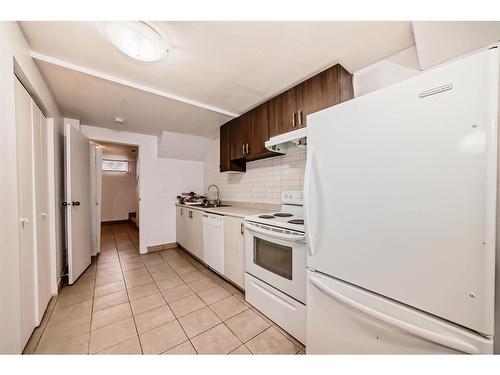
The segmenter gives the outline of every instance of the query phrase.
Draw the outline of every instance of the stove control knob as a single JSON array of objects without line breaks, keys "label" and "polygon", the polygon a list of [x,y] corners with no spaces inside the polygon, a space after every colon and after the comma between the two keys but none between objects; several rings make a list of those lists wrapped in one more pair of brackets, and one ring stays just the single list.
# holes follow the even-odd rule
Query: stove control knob
[{"label": "stove control knob", "polygon": [[293,198],[293,194],[290,193],[289,197],[291,201]]},{"label": "stove control knob", "polygon": [[286,192],[284,195],[285,200],[286,199],[288,199],[288,195]]}]

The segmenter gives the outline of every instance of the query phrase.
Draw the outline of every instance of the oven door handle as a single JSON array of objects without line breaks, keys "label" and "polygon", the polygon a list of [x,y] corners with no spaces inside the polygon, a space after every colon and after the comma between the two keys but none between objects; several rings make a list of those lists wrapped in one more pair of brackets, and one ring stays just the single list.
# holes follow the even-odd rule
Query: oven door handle
[{"label": "oven door handle", "polygon": [[249,231],[269,237],[282,240],[296,242],[305,242],[305,235],[292,235],[284,233],[280,233],[261,229],[250,224],[246,222],[245,221],[245,226]]}]

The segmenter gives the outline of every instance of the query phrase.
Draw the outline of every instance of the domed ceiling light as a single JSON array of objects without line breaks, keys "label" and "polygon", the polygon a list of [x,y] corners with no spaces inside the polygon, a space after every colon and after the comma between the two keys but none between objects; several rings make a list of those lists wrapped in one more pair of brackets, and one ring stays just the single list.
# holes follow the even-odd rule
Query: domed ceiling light
[{"label": "domed ceiling light", "polygon": [[116,48],[130,57],[139,61],[149,62],[161,60],[166,57],[169,51],[169,47],[167,39],[158,29],[147,23],[138,21],[134,22],[106,22],[102,24],[102,29],[104,34]]}]

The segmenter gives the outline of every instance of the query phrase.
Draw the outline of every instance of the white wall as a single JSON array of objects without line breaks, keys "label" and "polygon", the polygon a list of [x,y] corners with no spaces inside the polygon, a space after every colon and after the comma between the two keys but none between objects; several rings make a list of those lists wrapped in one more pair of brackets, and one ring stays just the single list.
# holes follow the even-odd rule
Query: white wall
[{"label": "white wall", "polygon": [[[14,84],[14,58],[17,65],[16,72],[20,73],[23,82],[41,105],[48,117],[55,117],[56,137],[62,125],[58,108],[38,69],[29,54],[29,48],[16,22],[0,22],[0,159],[2,163],[0,170],[0,286],[0,353],[21,353],[20,322],[20,278],[19,271],[20,267],[19,248],[19,228],[16,143]],[[56,183],[60,185],[60,155],[56,154],[56,173],[58,177]],[[60,150],[60,139],[56,139],[56,153]],[[58,242],[58,254],[62,253],[62,242]],[[59,217],[57,222],[61,222]]]},{"label": "white wall", "polygon": [[[128,220],[130,212],[138,212],[138,202],[136,192],[136,160],[129,160],[129,171],[126,173],[106,172],[102,171],[102,186],[101,209],[101,221],[111,221]],[[114,160],[126,160],[107,155],[103,155],[103,159],[111,158]]]},{"label": "white wall", "polygon": [[440,21],[412,21],[415,42],[417,47],[420,66],[423,70],[445,62],[500,41],[500,22],[496,21],[456,21],[452,22]]},{"label": "white wall", "polygon": [[158,142],[157,137],[148,135],[119,131],[87,125],[81,125],[82,132],[91,139],[139,146],[138,163],[140,174],[139,184],[141,201],[139,202],[140,222],[140,249],[141,253],[147,252],[147,247],[167,243],[172,243],[176,241],[175,226],[175,207],[176,197],[179,193],[192,190],[197,191],[203,191],[203,162],[166,159],[159,158],[157,148]]},{"label": "white wall", "polygon": [[213,139],[191,135],[175,133],[171,132],[163,131],[161,135],[158,139],[158,153],[159,157],[165,158],[186,160],[203,161],[205,160],[207,153],[211,146]]},{"label": "white wall", "polygon": [[353,73],[353,85],[355,97],[362,95],[410,78],[421,73],[415,47],[411,47],[387,58]]},{"label": "white wall", "polygon": [[[204,164],[204,175],[205,189],[212,184],[216,184],[220,189],[222,200],[231,201],[276,204],[280,204],[281,192],[287,190],[302,190],[305,168],[306,152],[304,148],[298,148],[286,155],[250,162],[246,165],[247,169],[246,173],[219,173],[220,148],[219,139],[215,139],[213,143],[206,160]],[[215,198],[215,190],[211,190],[209,196],[210,200]]]}]

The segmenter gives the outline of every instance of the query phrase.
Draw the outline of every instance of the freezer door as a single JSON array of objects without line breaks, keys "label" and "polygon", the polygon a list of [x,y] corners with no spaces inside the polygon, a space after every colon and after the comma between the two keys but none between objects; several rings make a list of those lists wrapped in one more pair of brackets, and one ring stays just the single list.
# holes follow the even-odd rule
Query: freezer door
[{"label": "freezer door", "polygon": [[486,51],[438,69],[427,72],[406,81],[352,100],[312,115],[308,119],[308,144],[305,186],[305,218],[308,241],[308,267],[404,303],[487,335],[493,335],[497,129],[498,103],[498,49]]},{"label": "freezer door", "polygon": [[307,354],[314,354],[489,354],[493,353],[493,341],[442,320],[337,280],[308,270],[307,301]]}]

